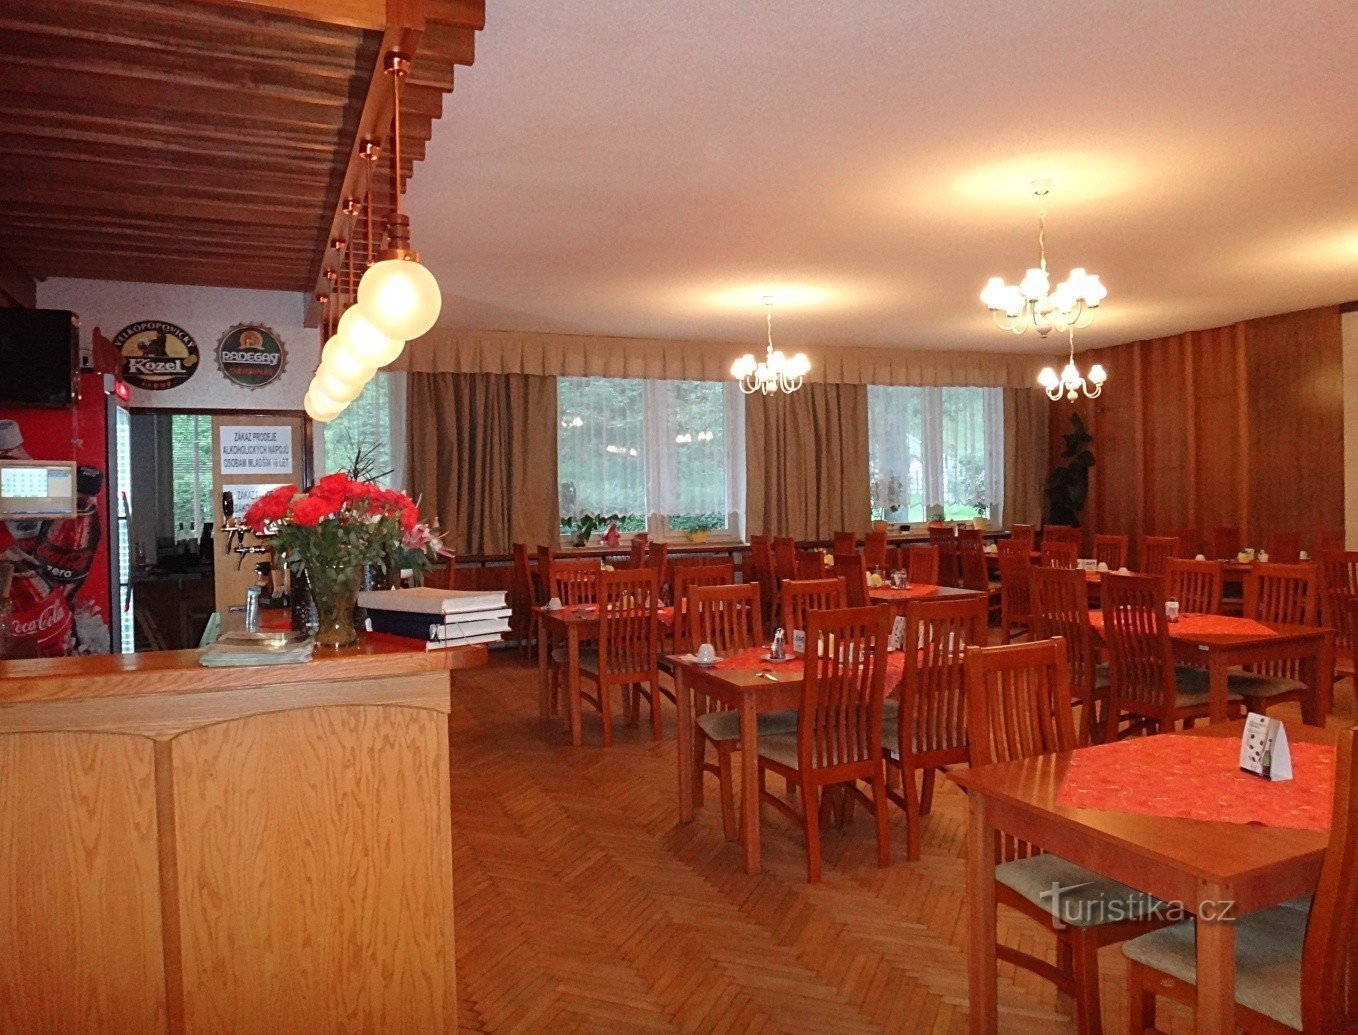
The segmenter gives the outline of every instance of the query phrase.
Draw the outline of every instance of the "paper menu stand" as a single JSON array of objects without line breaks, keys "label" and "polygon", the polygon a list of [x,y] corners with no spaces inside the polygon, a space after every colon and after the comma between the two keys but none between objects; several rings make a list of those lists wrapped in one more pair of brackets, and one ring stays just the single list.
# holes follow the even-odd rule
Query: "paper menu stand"
[{"label": "paper menu stand", "polygon": [[1274,781],[1290,780],[1293,776],[1289,744],[1285,728],[1281,721],[1260,714],[1250,713],[1247,718],[1241,741],[1240,758],[1240,768],[1244,771]]},{"label": "paper menu stand", "polygon": [[888,651],[899,651],[903,649],[906,624],[906,620],[904,616],[899,615],[894,618],[889,635],[888,644]]},{"label": "paper menu stand", "polygon": [[795,654],[800,655],[805,655],[806,634],[804,630],[796,630],[794,629],[791,634],[792,649]]}]

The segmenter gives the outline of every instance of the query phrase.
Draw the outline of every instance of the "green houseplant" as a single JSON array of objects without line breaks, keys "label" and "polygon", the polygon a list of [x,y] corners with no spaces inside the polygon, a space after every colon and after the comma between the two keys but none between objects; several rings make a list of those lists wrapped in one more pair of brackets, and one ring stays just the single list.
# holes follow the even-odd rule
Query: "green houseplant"
[{"label": "green houseplant", "polygon": [[1061,457],[1062,462],[1050,471],[1045,487],[1046,505],[1046,521],[1051,524],[1080,526],[1080,516],[1086,504],[1089,484],[1089,470],[1095,463],[1095,457],[1089,447],[1094,441],[1078,413],[1071,413],[1070,420],[1072,430],[1063,435],[1064,447]]}]

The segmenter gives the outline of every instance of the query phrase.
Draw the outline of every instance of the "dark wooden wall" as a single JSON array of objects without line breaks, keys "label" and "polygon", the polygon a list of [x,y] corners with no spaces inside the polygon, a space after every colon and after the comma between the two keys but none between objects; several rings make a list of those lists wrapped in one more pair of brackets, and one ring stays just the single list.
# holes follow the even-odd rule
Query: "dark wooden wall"
[{"label": "dark wooden wall", "polygon": [[1110,375],[1100,399],[1053,403],[1050,419],[1053,464],[1057,461],[1072,408],[1086,420],[1094,441],[1091,447],[1096,459],[1083,523],[1092,533],[1159,534],[1193,529],[1204,547],[1212,527],[1240,526],[1247,544],[1261,545],[1272,530],[1293,530],[1313,544],[1316,534],[1343,527],[1343,432],[1342,349],[1339,307],[1325,307],[1084,352],[1076,357],[1083,372],[1099,361]]}]

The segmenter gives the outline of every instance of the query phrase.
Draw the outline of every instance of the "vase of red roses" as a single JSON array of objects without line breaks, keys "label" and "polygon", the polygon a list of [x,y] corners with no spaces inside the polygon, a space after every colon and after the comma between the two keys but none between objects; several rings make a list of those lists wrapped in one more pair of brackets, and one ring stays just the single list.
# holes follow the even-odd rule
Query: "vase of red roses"
[{"label": "vase of red roses", "polygon": [[354,622],[355,601],[365,565],[386,566],[419,524],[416,506],[406,494],[336,472],[320,479],[306,494],[290,484],[266,493],[247,510],[242,521],[254,534],[270,538],[279,559],[296,573],[304,573],[318,616],[317,645],[336,649],[354,644],[359,638]]}]

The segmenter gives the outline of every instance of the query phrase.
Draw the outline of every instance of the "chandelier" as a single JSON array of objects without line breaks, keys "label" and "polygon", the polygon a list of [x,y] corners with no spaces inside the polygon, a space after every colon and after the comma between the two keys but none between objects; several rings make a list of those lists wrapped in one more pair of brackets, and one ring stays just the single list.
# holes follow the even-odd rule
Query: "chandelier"
[{"label": "chandelier", "polygon": [[[1009,285],[1001,277],[991,277],[979,296],[1000,328],[1018,334],[1024,333],[1031,327],[1044,337],[1054,330],[1063,332],[1070,328],[1085,328],[1093,322],[1093,312],[1108,293],[1099,278],[1080,267],[1073,268],[1066,280],[1051,288],[1045,253],[1045,207],[1039,207],[1039,266],[1028,269],[1018,286]],[[1051,180],[1032,180],[1033,193],[1041,200],[1051,191]]]},{"label": "chandelier", "polygon": [[1063,396],[1070,401],[1075,401],[1081,393],[1090,400],[1098,397],[1107,378],[1105,369],[1097,363],[1090,368],[1087,378],[1081,375],[1074,361],[1073,346],[1073,329],[1068,328],[1069,344],[1068,362],[1059,374],[1050,366],[1043,368],[1036,379],[1052,401],[1059,401]]},{"label": "chandelier", "polygon": [[780,391],[789,394],[796,391],[803,385],[805,375],[810,371],[810,362],[803,352],[789,358],[780,350],[774,350],[772,331],[772,310],[774,302],[773,296],[765,295],[763,301],[767,309],[767,336],[766,355],[763,361],[758,361],[753,354],[746,354],[733,363],[731,372],[745,394],[761,393],[767,395]]}]

